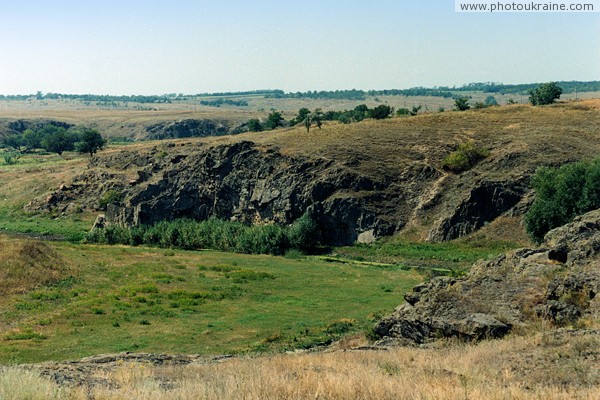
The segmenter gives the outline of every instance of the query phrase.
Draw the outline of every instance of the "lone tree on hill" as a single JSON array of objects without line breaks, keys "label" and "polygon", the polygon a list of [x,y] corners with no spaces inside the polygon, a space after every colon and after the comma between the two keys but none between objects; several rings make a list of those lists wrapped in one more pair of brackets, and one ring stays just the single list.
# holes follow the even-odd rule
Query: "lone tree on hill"
[{"label": "lone tree on hill", "polygon": [[79,133],[79,137],[80,141],[76,143],[76,150],[80,153],[86,153],[90,154],[90,159],[98,151],[102,149],[106,143],[99,132],[93,129],[85,129]]},{"label": "lone tree on hill", "polygon": [[554,103],[555,100],[559,99],[563,91],[563,89],[558,86],[553,81],[548,83],[542,84],[535,89],[529,91],[530,96],[529,100],[532,105],[546,105]]},{"label": "lone tree on hill", "polygon": [[309,134],[310,130],[313,123],[320,129],[321,129],[325,116],[321,108],[318,108],[311,112],[307,109],[301,109],[296,119],[303,118],[301,121]]},{"label": "lone tree on hill", "polygon": [[321,129],[322,123],[324,116],[324,114],[321,108],[316,108],[312,113],[312,121],[316,124],[319,129]]}]

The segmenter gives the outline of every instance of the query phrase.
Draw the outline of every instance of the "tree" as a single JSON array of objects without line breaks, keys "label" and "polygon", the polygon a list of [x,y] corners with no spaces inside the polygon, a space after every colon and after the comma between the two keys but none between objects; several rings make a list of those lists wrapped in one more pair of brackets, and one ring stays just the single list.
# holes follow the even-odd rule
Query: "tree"
[{"label": "tree", "polygon": [[1,142],[0,140],[0,145],[5,148],[12,148],[18,151],[20,151],[20,150],[22,143],[22,138],[20,135],[16,134],[9,134],[7,135],[2,137]]},{"label": "tree", "polygon": [[465,97],[455,98],[455,110],[460,111],[465,111],[470,109],[470,105],[468,104],[469,98]]},{"label": "tree", "polygon": [[393,112],[393,108],[387,105],[382,104],[374,108],[369,111],[369,116],[374,119],[385,119],[389,117]]},{"label": "tree", "polygon": [[298,115],[295,118],[290,121],[290,125],[293,126],[304,122],[306,116],[310,114],[310,110],[307,108],[302,108],[298,111]]},{"label": "tree", "polygon": [[263,130],[263,127],[259,119],[250,119],[247,123],[248,130],[251,132],[259,132]]},{"label": "tree", "polygon": [[45,132],[44,136],[41,142],[41,147],[48,151],[56,153],[60,155],[65,151],[72,151],[75,147],[75,142],[79,140],[77,135],[67,131],[65,128],[53,126],[50,126],[43,129]]},{"label": "tree", "polygon": [[559,99],[563,91],[561,87],[557,86],[553,81],[548,83],[542,84],[536,88],[529,91],[530,96],[529,100],[531,104],[535,106],[540,105],[545,105],[554,103],[555,100]]},{"label": "tree", "polygon": [[283,126],[285,121],[282,115],[282,113],[277,111],[273,110],[269,115],[266,120],[264,126],[265,129],[269,130],[273,130],[280,126]]},{"label": "tree", "polygon": [[422,105],[417,106],[413,105],[411,110],[409,112],[411,116],[416,116],[421,109],[422,109]]},{"label": "tree", "polygon": [[42,144],[43,134],[39,131],[34,131],[28,128],[22,135],[22,142],[25,147],[25,152],[29,152],[33,150],[42,148]]},{"label": "tree", "polygon": [[497,106],[499,105],[495,97],[490,95],[485,99],[484,104],[489,107],[490,106]]},{"label": "tree", "polygon": [[306,115],[305,116],[303,123],[307,131],[307,133],[309,133],[312,122],[312,117],[310,113]]},{"label": "tree", "polygon": [[319,129],[321,129],[322,123],[324,117],[324,113],[323,113],[321,108],[316,108],[311,115],[311,117],[312,121],[316,124]]},{"label": "tree", "polygon": [[80,153],[86,153],[90,154],[90,159],[98,151],[102,149],[106,143],[106,142],[98,131],[93,129],[83,129],[79,134],[79,142],[76,143],[76,150]]},{"label": "tree", "polygon": [[600,208],[600,158],[592,161],[582,161],[563,165],[557,168],[549,167],[543,167],[537,170],[531,181],[535,192],[535,199],[525,216],[525,228],[535,242],[542,242],[546,233],[550,230],[570,222],[577,216],[592,210]]}]

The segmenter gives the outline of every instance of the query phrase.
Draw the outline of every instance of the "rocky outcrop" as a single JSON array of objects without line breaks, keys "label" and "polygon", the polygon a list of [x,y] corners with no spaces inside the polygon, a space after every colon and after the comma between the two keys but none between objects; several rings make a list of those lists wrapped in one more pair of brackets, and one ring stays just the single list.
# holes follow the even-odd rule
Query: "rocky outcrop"
[{"label": "rocky outcrop", "polygon": [[587,315],[598,315],[600,308],[600,257],[600,209],[577,218],[572,223],[547,233],[544,245],[536,249],[522,249],[509,253],[491,261],[483,261],[474,265],[470,273],[464,278],[437,277],[427,283],[415,287],[412,292],[405,295],[406,303],[398,307],[393,314],[381,320],[375,327],[375,331],[380,337],[422,343],[443,337],[456,337],[475,340],[483,338],[503,336],[516,326],[526,325],[536,318],[545,318],[557,325],[570,324]]},{"label": "rocky outcrop", "polygon": [[184,120],[154,124],[146,127],[147,137],[148,140],[163,139],[170,139],[196,137],[219,136],[228,134],[230,129],[228,125],[224,122],[216,121],[205,119],[186,119]]},{"label": "rocky outcrop", "polygon": [[[215,217],[252,223],[270,223],[289,224],[307,212],[316,220],[329,244],[344,245],[356,242],[369,243],[379,237],[393,234],[415,220],[430,219],[435,221],[429,239],[433,241],[449,240],[472,232],[518,205],[527,190],[522,180],[475,180],[468,177],[449,175],[421,159],[376,174],[351,162],[343,162],[317,155],[285,155],[275,146],[258,145],[249,141],[241,141],[211,147],[198,142],[176,144],[167,142],[146,150],[117,152],[93,157],[88,170],[45,198],[32,201],[28,208],[32,210],[41,209],[62,213],[78,206],[82,208],[94,206],[110,191],[120,192],[122,201],[107,206],[106,222],[123,225],[151,224],[165,219],[190,218],[200,220]],[[456,197],[443,196],[450,190],[456,190]]]},{"label": "rocky outcrop", "polygon": [[476,182],[471,189],[466,191],[463,197],[455,208],[451,209],[444,213],[436,225],[430,232],[429,241],[436,242],[452,240],[474,232],[501,215],[513,209],[524,197],[528,193],[529,189],[525,182],[527,180],[522,178],[517,180],[497,181],[488,181]]},{"label": "rocky outcrop", "polygon": [[[333,244],[352,243],[363,231],[374,230],[376,235],[389,234],[393,229],[392,222],[378,216],[376,203],[385,187],[382,183],[337,167],[330,161],[319,159],[292,158],[281,155],[276,149],[259,150],[252,142],[242,141],[234,144],[212,147],[196,153],[169,156],[161,165],[149,164],[141,172],[125,203],[109,205],[106,216],[108,222],[123,225],[151,224],[165,219],[188,218],[203,220],[213,216],[250,223],[271,222],[289,224],[308,211],[327,235],[328,241]],[[347,194],[365,192],[361,199]],[[145,180],[150,175],[149,182],[140,185],[136,183]]]}]

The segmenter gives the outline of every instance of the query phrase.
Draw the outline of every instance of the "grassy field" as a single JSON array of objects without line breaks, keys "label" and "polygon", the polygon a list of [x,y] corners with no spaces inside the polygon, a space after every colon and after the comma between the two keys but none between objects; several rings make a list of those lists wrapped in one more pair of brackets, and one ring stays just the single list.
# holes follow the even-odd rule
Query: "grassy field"
[{"label": "grassy field", "polygon": [[[314,259],[292,259],[268,256],[249,256],[205,251],[195,252],[55,243],[50,246],[65,265],[50,283],[26,290],[0,297],[0,363],[17,363],[75,358],[101,353],[126,351],[180,353],[231,353],[302,348],[328,342],[349,332],[363,331],[380,315],[389,312],[402,301],[402,295],[422,278],[417,274],[397,267],[391,268],[327,263]],[[52,262],[43,260],[53,272],[57,262],[54,257]],[[24,256],[31,258],[37,251],[29,249]]]}]

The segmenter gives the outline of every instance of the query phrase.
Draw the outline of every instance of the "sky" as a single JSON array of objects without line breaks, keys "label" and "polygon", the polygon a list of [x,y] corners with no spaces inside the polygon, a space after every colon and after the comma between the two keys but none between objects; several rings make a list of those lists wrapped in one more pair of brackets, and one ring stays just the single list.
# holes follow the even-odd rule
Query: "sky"
[{"label": "sky", "polygon": [[268,89],[292,91],[352,89],[401,89],[419,86],[451,86],[474,82],[526,83],[568,80],[600,80],[600,13],[455,13],[453,0],[300,0],[172,0],[166,1],[144,0],[0,0],[0,94],[54,93],[131,95],[135,94],[198,93]]}]

